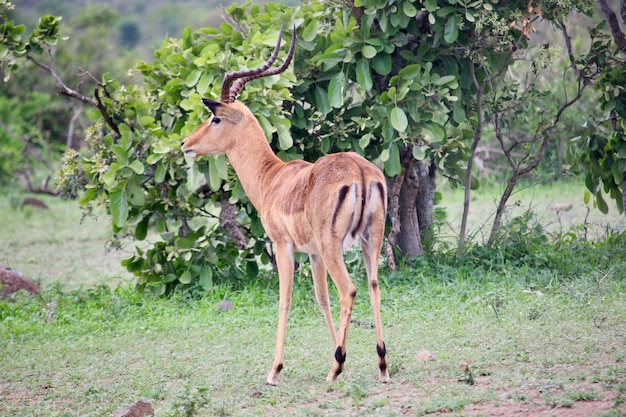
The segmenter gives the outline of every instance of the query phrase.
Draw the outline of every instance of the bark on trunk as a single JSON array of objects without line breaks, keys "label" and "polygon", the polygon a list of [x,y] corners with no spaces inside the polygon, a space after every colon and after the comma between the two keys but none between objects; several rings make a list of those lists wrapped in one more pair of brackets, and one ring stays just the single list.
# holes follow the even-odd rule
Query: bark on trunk
[{"label": "bark on trunk", "polygon": [[[421,162],[413,159],[412,150],[410,147],[401,151],[402,173],[388,183],[389,195],[389,215],[391,219],[392,227],[388,236],[385,254],[390,269],[394,270],[396,266],[394,248],[398,248],[400,254],[404,257],[414,257],[423,254],[422,236],[420,232],[428,229],[432,221],[435,186],[435,174],[436,166],[432,162],[427,169]],[[426,229],[421,229],[423,224]]]},{"label": "bark on trunk", "polygon": [[421,161],[417,161],[418,184],[419,184],[416,206],[419,229],[421,236],[422,244],[426,243],[428,248],[428,242],[431,242],[434,237],[432,227],[432,220],[434,209],[434,199],[436,188],[436,166],[433,160],[428,167]]},{"label": "bark on trunk", "polygon": [[626,171],[623,172],[622,183],[622,203],[623,213],[626,218]]},{"label": "bark on trunk", "polygon": [[502,218],[506,209],[506,205],[520,177],[519,172],[515,170],[511,178],[508,182],[506,187],[500,199],[496,212],[495,217],[487,244],[488,247],[493,247],[499,230],[502,223]]},{"label": "bark on trunk", "polygon": [[419,180],[416,167],[417,161],[412,158],[410,158],[400,192],[399,199],[399,214],[401,227],[397,242],[403,256],[410,257],[415,257],[423,254],[423,249],[420,234],[420,227],[416,207],[416,203],[420,186]]}]

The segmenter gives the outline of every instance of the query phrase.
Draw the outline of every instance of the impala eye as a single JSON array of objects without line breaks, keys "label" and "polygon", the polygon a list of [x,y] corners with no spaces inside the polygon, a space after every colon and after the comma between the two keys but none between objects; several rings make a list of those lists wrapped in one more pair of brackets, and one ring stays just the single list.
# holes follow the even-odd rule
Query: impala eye
[{"label": "impala eye", "polygon": [[212,123],[217,124],[219,124],[221,121],[221,119],[217,117],[213,117],[212,122]]}]

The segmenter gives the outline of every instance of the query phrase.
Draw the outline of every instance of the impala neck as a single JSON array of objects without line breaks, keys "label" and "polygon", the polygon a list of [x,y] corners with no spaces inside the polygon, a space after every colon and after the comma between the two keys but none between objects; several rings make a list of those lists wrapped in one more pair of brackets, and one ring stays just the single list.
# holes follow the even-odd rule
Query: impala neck
[{"label": "impala neck", "polygon": [[268,186],[272,176],[270,172],[272,167],[282,162],[273,152],[260,126],[257,125],[252,133],[247,137],[238,138],[238,143],[242,146],[235,146],[227,152],[227,156],[230,162],[237,174],[249,199],[257,210],[261,211],[261,202],[266,186]]}]

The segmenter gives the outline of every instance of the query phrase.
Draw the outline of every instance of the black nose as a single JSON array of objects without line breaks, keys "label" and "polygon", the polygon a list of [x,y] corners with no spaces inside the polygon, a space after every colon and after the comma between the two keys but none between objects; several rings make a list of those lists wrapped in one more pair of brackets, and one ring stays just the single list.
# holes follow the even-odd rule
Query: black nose
[{"label": "black nose", "polygon": [[184,146],[185,142],[185,140],[183,140],[181,144],[181,146]]}]

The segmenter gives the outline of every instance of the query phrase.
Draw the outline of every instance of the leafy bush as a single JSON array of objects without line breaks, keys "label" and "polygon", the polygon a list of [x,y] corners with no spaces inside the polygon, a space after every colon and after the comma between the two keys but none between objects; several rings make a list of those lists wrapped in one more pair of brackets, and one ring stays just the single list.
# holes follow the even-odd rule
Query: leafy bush
[{"label": "leafy bush", "polygon": [[[100,96],[109,115],[88,131],[89,150],[80,164],[71,163],[76,157],[67,157],[60,182],[70,186],[69,195],[76,194],[72,188],[83,174],[88,178],[85,194],[79,200],[87,208],[106,207],[112,218],[113,230],[120,239],[127,236],[139,241],[150,241],[122,264],[139,277],[139,286],[163,295],[176,288],[197,285],[209,290],[219,279],[241,279],[254,275],[272,260],[272,253],[259,218],[223,155],[190,162],[180,152],[180,141],[209,116],[201,97],[218,97],[224,71],[258,65],[269,57],[280,25],[290,28],[296,23],[303,27],[295,62],[297,72],[308,76],[296,78],[291,71],[249,83],[240,95],[259,121],[267,137],[282,160],[314,159],[328,152],[353,149],[382,164],[389,175],[400,173],[398,149],[411,131],[416,134],[425,128],[437,143],[437,152],[444,152],[448,139],[442,126],[448,111],[443,103],[455,102],[454,91],[458,86],[455,76],[442,76],[443,67],[435,67],[420,55],[412,58],[416,63],[391,79],[374,96],[370,94],[372,76],[366,59],[373,58],[374,70],[385,77],[389,74],[394,43],[406,44],[403,31],[408,29],[411,19],[402,9],[388,15],[379,5],[370,7],[378,19],[387,21],[394,38],[381,40],[373,19],[368,19],[362,33],[355,34],[356,20],[338,8],[315,3],[296,10],[272,3],[263,7],[232,5],[227,11],[245,35],[227,24],[194,32],[186,27],[180,39],[166,39],[151,62],[139,62],[134,69],[143,76],[144,86],[124,86],[106,77],[102,83],[106,92]],[[220,208],[227,203],[236,203],[235,217],[247,240],[244,247],[237,247],[219,223]],[[445,163],[455,168],[465,149],[458,143],[451,148]],[[418,105],[403,110],[402,99],[418,101],[421,115],[417,114]],[[355,50],[345,55],[339,50],[344,47]],[[355,36],[368,39],[355,41]]]}]

